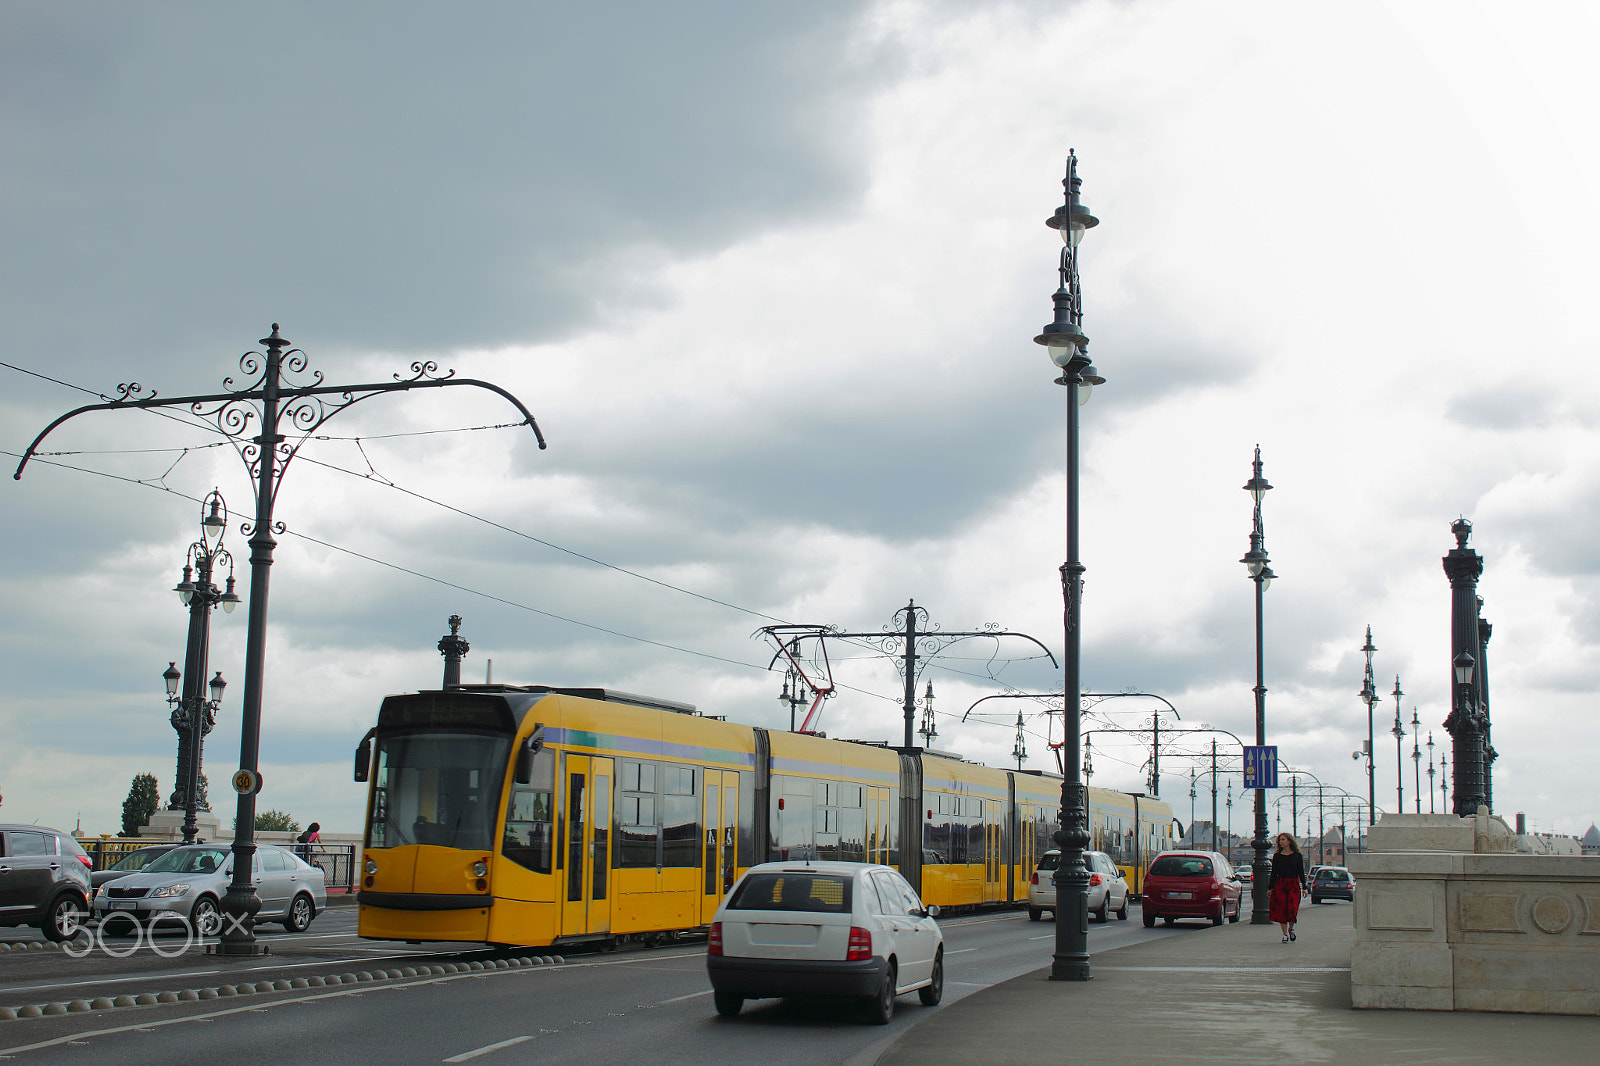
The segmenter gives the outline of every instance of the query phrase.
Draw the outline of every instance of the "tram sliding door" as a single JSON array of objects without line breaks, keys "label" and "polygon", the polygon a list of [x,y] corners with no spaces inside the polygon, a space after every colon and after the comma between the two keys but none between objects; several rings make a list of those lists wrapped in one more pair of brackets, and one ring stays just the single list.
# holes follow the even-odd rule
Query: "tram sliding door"
[{"label": "tram sliding door", "polygon": [[612,759],[568,754],[565,759],[562,791],[563,849],[561,936],[608,932],[610,928],[610,843]]},{"label": "tram sliding door", "polygon": [[738,773],[708,770],[704,772],[702,829],[704,836],[701,923],[709,925],[724,895],[731,889],[735,877],[738,810]]}]

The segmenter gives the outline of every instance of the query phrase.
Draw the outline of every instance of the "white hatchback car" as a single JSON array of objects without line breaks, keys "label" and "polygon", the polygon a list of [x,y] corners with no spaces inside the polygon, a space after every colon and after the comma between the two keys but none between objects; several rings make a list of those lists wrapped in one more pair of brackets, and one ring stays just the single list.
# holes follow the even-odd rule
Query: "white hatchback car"
[{"label": "white hatchback car", "polygon": [[[1115,912],[1120,920],[1128,920],[1129,888],[1120,870],[1104,852],[1084,852],[1085,863],[1090,875],[1088,894],[1088,910],[1097,922],[1106,922],[1110,912]],[[1043,911],[1050,911],[1054,917],[1056,906],[1056,890],[1052,878],[1059,862],[1060,851],[1052,850],[1043,854],[1029,884],[1028,915],[1030,920],[1039,921]]]},{"label": "white hatchback car", "polygon": [[943,989],[942,933],[936,921],[938,907],[924,907],[914,888],[895,870],[886,866],[851,862],[791,861],[754,866],[736,883],[716,913],[708,938],[707,966],[718,1014],[737,1016],[745,999],[806,996],[859,998],[868,1001],[870,1021],[884,1025],[893,1017],[895,996],[915,990],[925,1006],[938,1004]]}]

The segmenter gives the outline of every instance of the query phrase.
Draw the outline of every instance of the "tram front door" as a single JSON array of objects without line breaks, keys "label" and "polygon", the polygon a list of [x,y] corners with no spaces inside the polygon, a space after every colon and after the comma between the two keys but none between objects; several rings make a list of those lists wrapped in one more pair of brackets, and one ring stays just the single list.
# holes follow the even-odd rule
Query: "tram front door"
[{"label": "tram front door", "polygon": [[562,797],[562,876],[561,935],[579,935],[610,931],[609,852],[613,769],[611,759],[567,754],[565,761]]},{"label": "tram front door", "polygon": [[710,923],[724,895],[731,889],[735,876],[738,801],[738,772],[706,770],[704,775],[702,832],[704,837],[701,918],[703,924]]}]

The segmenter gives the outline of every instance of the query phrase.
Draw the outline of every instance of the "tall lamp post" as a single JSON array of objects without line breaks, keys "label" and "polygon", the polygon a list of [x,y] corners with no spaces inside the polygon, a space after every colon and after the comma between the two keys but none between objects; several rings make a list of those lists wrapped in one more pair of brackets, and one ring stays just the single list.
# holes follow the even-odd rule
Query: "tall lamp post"
[{"label": "tall lamp post", "polygon": [[1430,781],[1428,792],[1430,803],[1430,814],[1436,813],[1434,795],[1434,780],[1436,772],[1434,758],[1434,742],[1430,730],[1427,745],[1429,767],[1427,771]]},{"label": "tall lamp post", "polygon": [[1104,381],[1085,355],[1088,339],[1081,328],[1082,298],[1077,265],[1077,247],[1084,233],[1099,222],[1080,200],[1081,179],[1077,176],[1075,151],[1069,153],[1063,185],[1065,201],[1045,223],[1063,238],[1059,269],[1059,286],[1053,297],[1054,318],[1034,340],[1047,348],[1051,361],[1062,373],[1054,382],[1066,387],[1066,559],[1060,569],[1064,603],[1064,738],[1061,828],[1054,836],[1062,854],[1053,878],[1058,898],[1051,980],[1089,980],[1092,976],[1089,959],[1087,893],[1089,878],[1083,854],[1090,840],[1086,789],[1080,777],[1081,679],[1080,605],[1083,567],[1079,557],[1079,406],[1088,400],[1091,387]]},{"label": "tall lamp post", "polygon": [[1420,744],[1420,724],[1417,709],[1414,705],[1412,723],[1413,751],[1412,756],[1414,771],[1414,796],[1415,812],[1420,814],[1421,787],[1420,782],[1420,761],[1421,757]]},{"label": "tall lamp post", "polygon": [[[1255,710],[1256,746],[1265,747],[1265,704],[1263,618],[1263,593],[1275,576],[1270,567],[1270,560],[1264,548],[1264,527],[1262,517],[1262,499],[1272,487],[1263,477],[1259,445],[1256,445],[1252,477],[1244,487],[1251,495],[1254,502],[1250,550],[1242,560],[1255,586],[1255,641],[1256,659]],[[1269,876],[1267,825],[1264,789],[1255,790],[1252,877],[1252,924],[1269,924],[1267,883]]]},{"label": "tall lamp post", "polygon": [[[219,672],[207,684],[210,615],[219,603],[228,614],[241,602],[235,591],[232,556],[222,546],[228,521],[227,507],[219,492],[213,490],[202,503],[201,539],[188,546],[180,583],[174,589],[189,612],[185,667],[181,675],[172,662],[163,676],[172,710],[170,720],[179,737],[177,776],[169,810],[184,809],[183,842],[191,845],[197,839],[197,814],[200,804],[199,788],[204,736],[211,731],[226,683]],[[213,583],[213,573],[224,563],[229,568],[224,591]],[[203,688],[210,688],[211,701],[204,699]],[[180,677],[184,678],[181,695],[178,690]]]},{"label": "tall lamp post", "polygon": [[1390,730],[1396,741],[1397,795],[1396,814],[1403,814],[1403,740],[1406,735],[1401,716],[1401,698],[1403,694],[1401,689],[1399,676],[1396,674],[1396,683],[1392,694],[1396,703],[1394,724]]},{"label": "tall lamp post", "polygon": [[278,489],[298,450],[327,420],[355,403],[379,394],[468,385],[497,393],[517,407],[543,449],[545,442],[531,413],[515,396],[493,383],[439,373],[435,362],[420,360],[411,363],[411,376],[387,382],[346,385],[325,385],[321,372],[311,372],[308,384],[295,380],[308,372],[309,360],[304,352],[293,348],[274,322],[270,336],[259,340],[266,352],[247,351],[238,362],[246,384],[225,377],[222,392],[169,398],[139,397],[146,390],[137,382],[118,385],[118,399],[77,408],[55,419],[30,443],[12,477],[18,480],[45,438],[61,424],[83,413],[129,409],[181,408],[194,418],[211,422],[222,435],[237,443],[255,490],[254,519],[241,527],[249,537],[251,570],[239,769],[231,781],[237,794],[232,879],[220,905],[224,916],[218,953],[227,956],[252,956],[264,953],[252,930],[261,902],[253,885],[256,799],[263,783],[259,770],[260,732],[264,686],[269,577],[276,534],[286,530],[273,516]]},{"label": "tall lamp post", "polygon": [[[1376,802],[1375,786],[1374,707],[1380,698],[1375,687],[1372,666],[1372,655],[1377,650],[1372,641],[1371,625],[1367,625],[1366,640],[1361,650],[1366,658],[1363,687],[1359,695],[1367,707],[1369,728],[1365,749],[1369,790],[1369,818],[1375,818]],[[1369,826],[1374,823],[1369,820]]]}]

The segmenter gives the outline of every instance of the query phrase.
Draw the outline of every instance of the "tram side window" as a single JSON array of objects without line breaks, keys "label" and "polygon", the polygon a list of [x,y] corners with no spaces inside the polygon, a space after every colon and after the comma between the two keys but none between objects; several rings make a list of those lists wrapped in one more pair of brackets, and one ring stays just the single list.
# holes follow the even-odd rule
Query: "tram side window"
[{"label": "tram side window", "polygon": [[620,868],[643,868],[658,866],[658,844],[660,833],[657,820],[656,769],[655,764],[623,759],[619,765],[617,777],[615,865]]},{"label": "tram side window", "polygon": [[771,785],[775,796],[770,809],[770,830],[771,852],[768,861],[782,861],[816,856],[815,823],[813,783],[807,779],[775,776]]},{"label": "tram side window", "polygon": [[740,771],[738,775],[738,829],[737,862],[739,868],[745,868],[756,864],[755,852],[754,793],[754,775],[749,771]]},{"label": "tram side window", "polygon": [[698,771],[694,768],[667,764],[661,767],[662,789],[661,805],[662,815],[661,821],[663,842],[662,863],[663,867],[698,867],[700,863],[700,804],[697,798]]},{"label": "tram side window", "polygon": [[507,858],[526,868],[538,873],[551,873],[553,830],[553,792],[555,752],[545,747],[535,755],[530,783],[514,785],[508,804],[502,850]]},{"label": "tram side window", "polygon": [[930,796],[925,795],[925,812],[923,839],[923,863],[942,864],[951,862],[950,843],[949,807],[953,798],[943,793],[937,793]]}]

